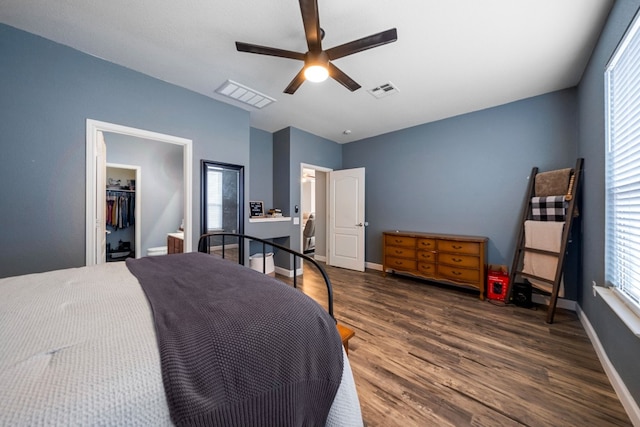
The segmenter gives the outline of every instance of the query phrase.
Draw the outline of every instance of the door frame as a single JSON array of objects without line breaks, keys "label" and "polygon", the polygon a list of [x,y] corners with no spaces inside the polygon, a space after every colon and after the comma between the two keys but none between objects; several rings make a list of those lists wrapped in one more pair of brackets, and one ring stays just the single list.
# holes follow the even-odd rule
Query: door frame
[{"label": "door frame", "polygon": [[183,146],[183,155],[184,219],[184,252],[191,252],[193,247],[192,238],[193,227],[192,214],[193,177],[192,169],[193,145],[192,140],[151,131],[86,118],[86,205],[85,230],[86,234],[85,255],[85,265],[97,265],[97,240],[95,235],[96,223],[97,174],[96,161],[96,142],[98,138],[98,132],[108,132],[132,136],[159,142]]},{"label": "door frame", "polygon": [[[329,202],[328,180],[329,172],[333,172],[333,169],[329,168],[306,163],[300,163],[300,172],[299,177],[300,181],[300,196],[299,194],[300,205],[302,208],[303,190],[302,182],[304,169],[311,169],[322,172],[326,174],[325,179],[326,182],[325,187],[327,191],[325,191],[325,212],[323,213],[325,222],[328,226],[328,221],[330,209]],[[325,226],[325,253],[321,254],[315,253],[314,257],[322,258],[321,261],[325,261],[328,259],[329,247],[328,243],[329,235],[329,227]],[[302,252],[304,248],[304,238],[303,234],[304,230],[304,226],[302,220],[300,220],[299,229],[300,227],[300,247]]]}]

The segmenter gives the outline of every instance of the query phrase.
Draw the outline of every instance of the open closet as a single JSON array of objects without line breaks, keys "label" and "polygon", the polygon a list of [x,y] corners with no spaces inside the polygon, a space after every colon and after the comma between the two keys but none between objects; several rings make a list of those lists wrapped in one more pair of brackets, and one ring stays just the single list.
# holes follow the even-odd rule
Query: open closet
[{"label": "open closet", "polygon": [[106,232],[106,262],[122,261],[130,257],[136,257],[136,218],[137,214],[136,179],[136,168],[123,166],[107,165],[106,180],[105,204],[106,210],[105,214]]}]

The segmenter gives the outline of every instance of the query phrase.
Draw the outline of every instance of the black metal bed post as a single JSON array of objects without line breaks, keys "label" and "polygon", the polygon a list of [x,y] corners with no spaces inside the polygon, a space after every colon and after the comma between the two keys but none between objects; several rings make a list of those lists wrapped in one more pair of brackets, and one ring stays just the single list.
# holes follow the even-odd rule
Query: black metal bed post
[{"label": "black metal bed post", "polygon": [[263,267],[263,274],[266,274],[266,246],[265,242],[262,242]]},{"label": "black metal bed post", "polygon": [[293,287],[296,288],[297,288],[297,271],[296,262],[297,258],[296,254],[292,254],[293,256]]}]

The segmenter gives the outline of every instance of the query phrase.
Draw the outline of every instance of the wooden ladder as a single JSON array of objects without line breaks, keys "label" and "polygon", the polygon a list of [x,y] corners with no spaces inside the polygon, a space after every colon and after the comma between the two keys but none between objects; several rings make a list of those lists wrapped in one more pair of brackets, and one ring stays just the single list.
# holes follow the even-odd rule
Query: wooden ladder
[{"label": "wooden ladder", "polygon": [[[524,202],[520,224],[520,229],[516,243],[516,248],[510,273],[510,287],[507,301],[511,301],[511,295],[515,279],[519,277],[523,279],[529,278],[553,285],[546,319],[546,323],[553,323],[554,316],[563,273],[567,248],[571,234],[571,230],[574,220],[577,215],[577,202],[582,176],[584,159],[578,158],[570,178],[569,186],[565,198],[568,203],[565,216],[565,225],[562,234],[559,253],[525,247],[525,221],[532,218],[532,199],[535,195],[535,179],[539,168],[533,167],[529,180],[527,195]],[[521,269],[525,252],[537,253],[557,257],[557,266],[554,281],[545,278],[526,273]]]}]

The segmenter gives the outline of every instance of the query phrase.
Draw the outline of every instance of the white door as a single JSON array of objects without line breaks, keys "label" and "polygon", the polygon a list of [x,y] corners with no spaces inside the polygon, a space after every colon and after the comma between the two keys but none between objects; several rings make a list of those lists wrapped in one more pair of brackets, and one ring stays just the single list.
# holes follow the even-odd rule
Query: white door
[{"label": "white door", "polygon": [[98,130],[98,137],[96,141],[96,212],[95,224],[96,258],[96,263],[101,264],[106,262],[106,198],[106,145],[103,133]]},{"label": "white door", "polygon": [[351,169],[329,172],[329,255],[328,265],[360,271],[365,271],[365,216],[364,212],[365,202],[365,169],[361,168]]}]

